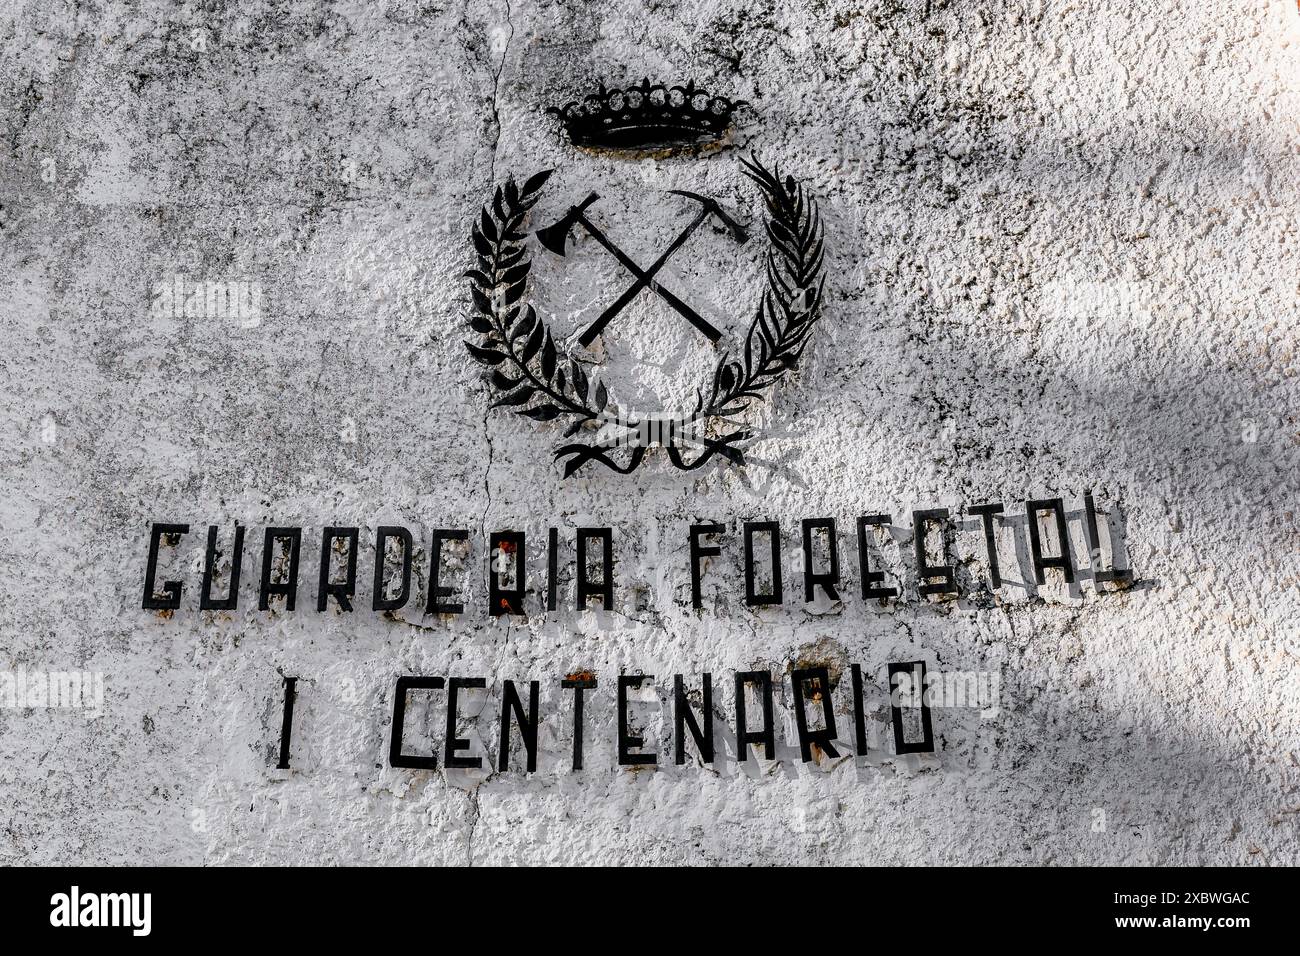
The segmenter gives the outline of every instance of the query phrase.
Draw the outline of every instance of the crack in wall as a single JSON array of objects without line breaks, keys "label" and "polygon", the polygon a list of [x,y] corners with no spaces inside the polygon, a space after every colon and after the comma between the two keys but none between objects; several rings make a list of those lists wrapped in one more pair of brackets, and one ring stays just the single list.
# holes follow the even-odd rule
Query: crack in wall
[{"label": "crack in wall", "polygon": [[[514,35],[511,3],[505,0],[506,22],[508,33],[494,74],[491,107],[494,135],[492,140],[488,187],[489,192],[497,183],[496,161],[499,148],[502,128],[500,116],[500,85]],[[491,551],[488,542],[487,521],[492,506],[491,479],[495,456],[495,450],[489,419],[491,412],[490,407],[485,407],[482,420],[488,453],[483,478],[484,506],[480,521],[480,534],[486,550],[487,574],[494,574]],[[469,793],[470,807],[466,840],[466,865],[472,867],[474,863],[474,840],[480,813],[478,788],[474,787]],[[493,775],[489,769],[488,779]]]},{"label": "crack in wall", "polygon": [[[495,133],[492,143],[489,190],[496,184],[496,160],[500,142],[501,128],[499,103],[501,79],[509,53],[510,45],[513,40],[514,31],[510,1],[506,0],[505,7],[508,32],[501,56],[493,77],[493,90],[491,104],[493,126]],[[485,408],[483,419],[484,433],[488,451],[483,480],[485,501],[480,523],[480,533],[483,540],[487,541],[487,522],[492,503],[492,497],[490,483],[495,454],[495,450],[489,422],[490,408]],[[489,574],[493,574],[490,549],[487,555]]]},{"label": "crack in wall", "polygon": [[474,862],[474,834],[480,816],[479,797],[477,787],[469,792],[471,811],[469,817],[469,826],[466,849],[467,857],[467,866],[472,867]]},{"label": "crack in wall", "polygon": [[501,128],[499,104],[501,79],[509,53],[510,46],[514,37],[514,29],[512,17],[512,9],[509,0],[505,0],[506,20],[508,32],[501,56],[493,77],[493,91],[491,104],[493,125],[495,130],[492,146],[492,155],[490,163],[490,171],[491,179],[489,187],[496,184],[496,160],[501,134]]}]

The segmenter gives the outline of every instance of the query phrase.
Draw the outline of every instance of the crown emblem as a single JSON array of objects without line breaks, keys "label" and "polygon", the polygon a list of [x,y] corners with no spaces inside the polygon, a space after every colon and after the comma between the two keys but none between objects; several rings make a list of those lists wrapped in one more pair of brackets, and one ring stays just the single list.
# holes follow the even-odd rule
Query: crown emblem
[{"label": "crown emblem", "polygon": [[548,112],[559,116],[572,143],[580,148],[626,152],[647,151],[673,153],[721,148],[727,143],[733,130],[732,114],[747,101],[712,95],[689,81],[684,85],[667,86],[661,83],[652,83],[646,78],[639,85],[609,90],[602,85],[599,91],[560,107],[549,107]]}]

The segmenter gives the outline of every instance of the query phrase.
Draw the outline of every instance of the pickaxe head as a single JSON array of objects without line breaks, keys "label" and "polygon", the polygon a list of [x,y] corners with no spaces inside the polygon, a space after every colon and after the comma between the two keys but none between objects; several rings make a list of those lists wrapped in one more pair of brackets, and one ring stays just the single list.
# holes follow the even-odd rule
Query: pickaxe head
[{"label": "pickaxe head", "polygon": [[698,202],[703,206],[705,213],[714,215],[738,243],[743,244],[747,241],[748,237],[747,231],[729,215],[722,208],[714,199],[693,192],[673,189],[669,192],[689,198]]},{"label": "pickaxe head", "polygon": [[539,241],[549,250],[559,256],[564,257],[567,252],[567,238],[575,223],[583,218],[584,210],[599,198],[598,193],[592,192],[580,203],[570,208],[561,218],[551,225],[537,230],[535,233]]}]

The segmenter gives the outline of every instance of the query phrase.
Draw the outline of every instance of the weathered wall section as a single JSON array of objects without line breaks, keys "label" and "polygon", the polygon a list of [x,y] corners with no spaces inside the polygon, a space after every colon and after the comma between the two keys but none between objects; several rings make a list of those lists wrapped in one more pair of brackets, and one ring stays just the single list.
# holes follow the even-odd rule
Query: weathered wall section
[{"label": "weathered wall section", "polygon": [[[1297,593],[1296,166],[1300,20],[1292,3],[957,3],[583,2],[96,5],[79,9],[41,1],[7,6],[0,24],[0,310],[1,670],[103,674],[103,715],[65,708],[0,707],[0,862],[1032,862],[1297,863]],[[623,163],[574,153],[542,111],[593,86],[648,77],[699,82],[750,102],[740,145],[803,179],[822,202],[830,277],[823,319],[805,361],[775,394],[745,469],[678,473],[657,457],[628,479],[591,469],[566,482],[550,459],[559,432],[496,409],[464,347],[470,224],[497,181],[554,166],[548,213],[595,187],[618,240],[647,262],[683,221],[669,187],[714,194],[753,221],[762,214],[731,150],[701,160]],[[730,674],[804,661],[832,665],[842,740],[852,741],[847,664],[867,673],[873,748],[867,756],[802,764],[794,740],[788,680],[778,692],[779,760],[632,771],[614,766],[614,677],[650,673],[665,698],[671,674],[715,673],[720,721],[731,719]],[[1102,595],[1090,580],[1025,587],[1023,521],[1002,530],[1008,584],[994,597],[918,600],[904,528],[882,556],[907,593],[885,607],[856,598],[855,517],[1000,500],[1020,516],[1025,498],[1065,495],[1076,535],[1084,488],[1112,513],[1138,584]],[[470,528],[470,607],[457,619],[369,612],[370,546],[361,558],[362,611],[315,612],[316,541],[323,525],[405,526]],[[494,757],[500,678],[544,682],[540,772],[395,771],[386,764],[394,682],[400,673],[490,677],[467,735]],[[614,526],[620,591],[618,609],[488,620],[480,581],[488,531],[524,527],[538,590],[546,527]],[[914,660],[1000,676],[1001,713],[937,712],[935,755],[895,757],[884,718],[885,663]],[[644,298],[604,343],[629,405],[689,388],[713,359],[673,316]],[[745,327],[762,243],[734,251],[715,233],[673,272],[685,295]],[[737,521],[778,518],[787,532],[786,606],[757,612],[742,606]],[[844,602],[804,607],[793,552],[800,518],[837,516],[846,577]],[[628,283],[588,242],[569,263],[537,261],[556,328]],[[220,616],[196,610],[205,529],[248,524],[241,609]],[[261,529],[274,524],[308,528],[297,610],[256,610]],[[194,525],[165,569],[186,579],[184,606],[169,617],[140,609],[148,526],[154,519]],[[257,299],[255,315],[186,315],[158,307],[159,286],[236,279]],[[729,523],[702,613],[690,610],[685,528],[700,518]],[[589,698],[587,767],[569,772],[570,710],[558,678],[588,668],[602,680]],[[282,674],[300,676],[292,773],[275,771]],[[441,710],[416,710],[409,748],[441,746]],[[985,574],[979,533],[958,531],[962,578]],[[651,738],[671,731],[671,713],[640,704]]]}]

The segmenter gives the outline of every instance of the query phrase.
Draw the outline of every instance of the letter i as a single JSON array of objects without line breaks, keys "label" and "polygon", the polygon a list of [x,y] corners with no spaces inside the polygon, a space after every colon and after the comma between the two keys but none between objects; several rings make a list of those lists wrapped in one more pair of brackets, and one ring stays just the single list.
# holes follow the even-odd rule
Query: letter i
[{"label": "letter i", "polygon": [[291,740],[293,711],[296,694],[297,677],[284,677],[284,704],[279,759],[276,769],[290,769],[290,744]]}]

